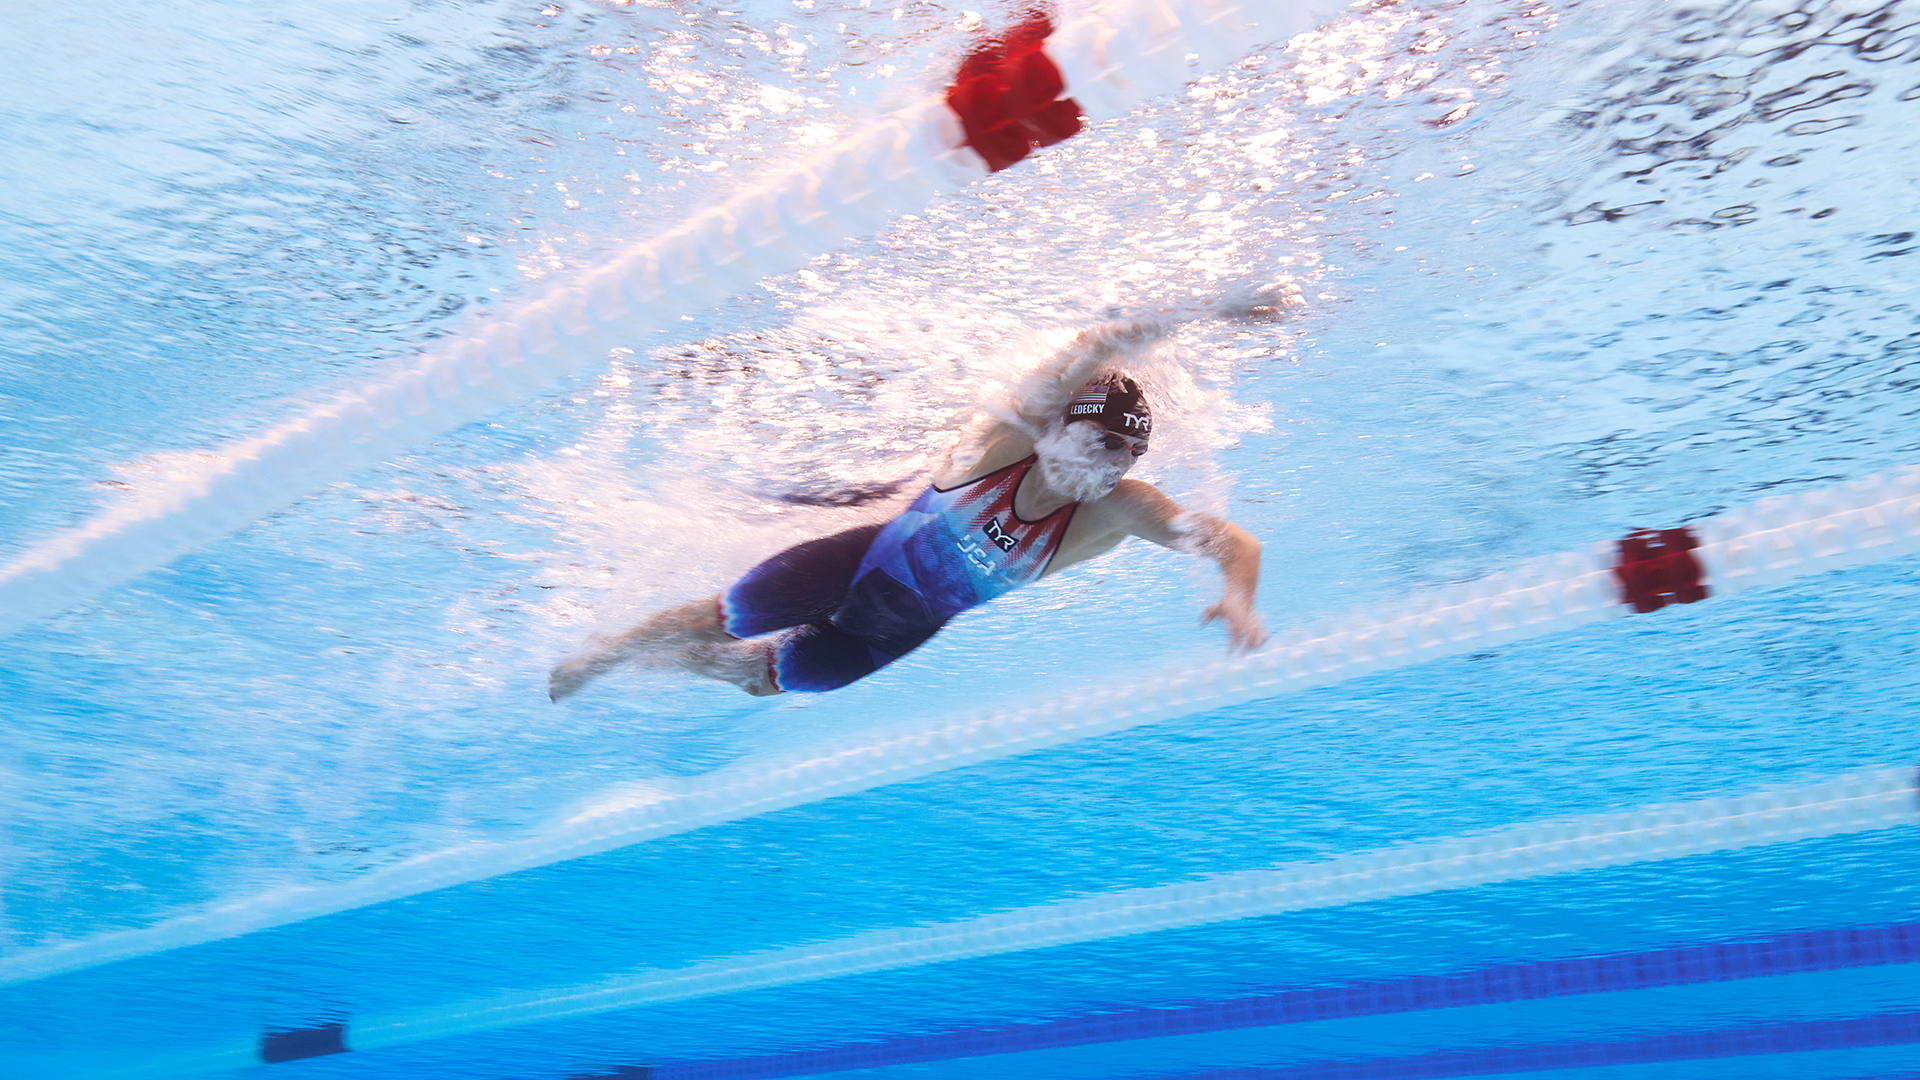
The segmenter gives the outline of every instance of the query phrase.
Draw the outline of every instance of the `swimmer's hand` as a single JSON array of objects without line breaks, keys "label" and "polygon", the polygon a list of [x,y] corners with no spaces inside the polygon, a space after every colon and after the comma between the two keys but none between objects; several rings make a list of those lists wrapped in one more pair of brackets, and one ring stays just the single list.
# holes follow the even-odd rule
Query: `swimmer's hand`
[{"label": "swimmer's hand", "polygon": [[1163,339],[1171,333],[1172,327],[1164,321],[1140,319],[1136,320],[1116,322],[1083,330],[1076,341],[1107,353],[1126,350]]},{"label": "swimmer's hand", "polygon": [[1237,602],[1231,599],[1223,599],[1206,609],[1202,619],[1202,625],[1210,624],[1217,619],[1224,619],[1230,642],[1234,648],[1244,651],[1249,651],[1259,647],[1268,639],[1261,620],[1244,601]]}]

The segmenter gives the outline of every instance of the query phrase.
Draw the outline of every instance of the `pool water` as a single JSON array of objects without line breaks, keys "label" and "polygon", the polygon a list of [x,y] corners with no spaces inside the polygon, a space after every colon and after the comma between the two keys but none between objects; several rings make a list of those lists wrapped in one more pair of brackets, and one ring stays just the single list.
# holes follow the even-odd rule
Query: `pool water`
[{"label": "pool water", "polygon": [[[1493,1075],[1854,1078],[1920,1075],[1920,830],[1913,824],[1673,855],[1627,831],[1612,864],[1143,931],[1122,919],[1070,942],[942,955],[928,943],[952,925],[1043,926],[1076,904],[1469,836],[1765,791],[1920,763],[1920,585],[1902,558],[765,810],[576,857],[556,838],[719,782],[1217,661],[1225,640],[1197,620],[1218,586],[1207,567],[1138,542],[962,617],[912,656],[839,693],[758,700],[663,671],[620,671],[560,706],[545,700],[546,670],[589,638],[722,586],[781,546],[888,512],[835,496],[924,476],[968,419],[1081,327],[1117,318],[1179,320],[1150,359],[1159,435],[1137,472],[1185,504],[1233,517],[1264,543],[1260,612],[1276,635],[1559,552],[1920,461],[1913,260],[1920,255],[1920,4],[1409,2],[1355,7],[1285,48],[1275,45],[677,325],[638,337],[568,379],[0,641],[0,1075],[348,1077],[1391,1077]],[[296,10],[199,0],[166,8],[9,11],[0,117],[0,561],[186,482],[227,446],[400,364],[465,319],[484,319],[938,88],[971,42],[1019,13],[930,3],[336,3]],[[1265,322],[1209,314],[1250,295],[1279,301]]]}]

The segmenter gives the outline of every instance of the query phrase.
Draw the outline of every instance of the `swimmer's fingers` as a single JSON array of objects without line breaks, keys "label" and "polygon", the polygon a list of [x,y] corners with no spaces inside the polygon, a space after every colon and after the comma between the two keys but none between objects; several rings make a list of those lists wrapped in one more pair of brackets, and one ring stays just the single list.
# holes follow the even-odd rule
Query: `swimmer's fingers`
[{"label": "swimmer's fingers", "polygon": [[1305,306],[1299,288],[1288,284],[1268,284],[1255,287],[1230,290],[1227,299],[1215,310],[1218,317],[1245,322],[1278,322],[1285,318],[1290,311]]},{"label": "swimmer's fingers", "polygon": [[1104,358],[1118,352],[1129,351],[1164,338],[1171,332],[1171,327],[1162,321],[1134,320],[1113,323],[1083,331],[1079,336],[1080,343],[1090,347],[1094,356]]}]

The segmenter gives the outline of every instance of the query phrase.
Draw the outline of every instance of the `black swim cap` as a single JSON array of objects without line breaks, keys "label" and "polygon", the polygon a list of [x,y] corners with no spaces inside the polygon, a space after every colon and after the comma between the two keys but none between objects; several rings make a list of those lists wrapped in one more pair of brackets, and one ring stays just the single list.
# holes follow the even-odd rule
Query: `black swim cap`
[{"label": "black swim cap", "polygon": [[1082,420],[1094,422],[1113,432],[1144,440],[1151,436],[1151,416],[1147,401],[1141,388],[1135,380],[1122,376],[1104,376],[1090,381],[1074,394],[1067,405],[1064,418],[1069,423]]}]

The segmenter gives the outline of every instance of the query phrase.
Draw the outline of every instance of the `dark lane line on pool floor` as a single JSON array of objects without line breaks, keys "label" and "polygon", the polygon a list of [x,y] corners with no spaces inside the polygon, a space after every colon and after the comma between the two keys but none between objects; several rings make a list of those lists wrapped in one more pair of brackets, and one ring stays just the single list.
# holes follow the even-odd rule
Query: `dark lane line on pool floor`
[{"label": "dark lane line on pool floor", "polygon": [[[1596,1068],[1806,1052],[1896,1046],[1920,1042],[1920,1011],[1835,1020],[1794,1021],[1669,1033],[1640,1038],[1538,1045],[1467,1048],[1400,1057],[1316,1062],[1302,1066],[1224,1069],[1168,1076],[1162,1080],[1421,1080],[1556,1070]],[[1876,1080],[1901,1080],[1896,1077],[1881,1077]]]},{"label": "dark lane line on pool floor", "polygon": [[[1806,931],[1629,953],[1486,966],[1448,974],[1283,990],[1249,997],[1118,1011],[1030,1024],[1001,1025],[816,1050],[714,1061],[665,1062],[576,1075],[570,1080],[759,1080],[1133,1040],[1602,993],[1702,984],[1883,965],[1920,963],[1920,922]],[[1703,1032],[1671,1033],[1637,1039],[1547,1046],[1448,1050],[1402,1058],[1316,1063],[1307,1068],[1314,1077],[1347,1078],[1450,1076],[1755,1053],[1779,1053],[1785,1049],[1713,1049],[1747,1045],[1807,1049],[1920,1042],[1920,1014],[1892,1014],[1875,1017],[1770,1024]],[[345,1052],[352,1048],[345,1023],[267,1033],[260,1045],[260,1060],[272,1063]],[[1308,1073],[1289,1067],[1195,1074],[1189,1080],[1278,1080]]]}]

